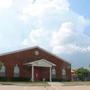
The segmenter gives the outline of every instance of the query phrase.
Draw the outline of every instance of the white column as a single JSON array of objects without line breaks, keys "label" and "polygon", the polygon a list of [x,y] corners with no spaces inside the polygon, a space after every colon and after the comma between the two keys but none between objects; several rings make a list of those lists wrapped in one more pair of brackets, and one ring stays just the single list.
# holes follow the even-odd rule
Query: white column
[{"label": "white column", "polygon": [[34,79],[34,66],[32,64],[32,79],[31,79],[33,83]]},{"label": "white column", "polygon": [[52,67],[50,67],[50,83],[52,80]]}]

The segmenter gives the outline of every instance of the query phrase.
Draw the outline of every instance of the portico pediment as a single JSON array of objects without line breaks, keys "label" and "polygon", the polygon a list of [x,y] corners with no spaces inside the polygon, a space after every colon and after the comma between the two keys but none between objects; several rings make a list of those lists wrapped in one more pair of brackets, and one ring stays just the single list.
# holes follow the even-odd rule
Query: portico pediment
[{"label": "portico pediment", "polygon": [[47,59],[42,59],[40,60],[39,60],[31,62],[26,63],[25,65],[30,65],[42,67],[48,67],[57,66],[55,64],[51,62],[46,60]]}]

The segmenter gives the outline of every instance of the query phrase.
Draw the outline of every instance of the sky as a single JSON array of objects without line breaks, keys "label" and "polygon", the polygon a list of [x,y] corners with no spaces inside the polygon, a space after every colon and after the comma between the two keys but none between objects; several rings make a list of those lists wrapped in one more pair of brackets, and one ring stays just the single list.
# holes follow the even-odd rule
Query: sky
[{"label": "sky", "polygon": [[73,68],[84,67],[88,67],[90,63],[90,10],[89,12],[90,4],[90,0],[0,0],[0,53],[10,52],[13,51],[25,48],[29,48],[31,47],[38,46],[45,49],[50,52],[62,58],[71,63]]}]

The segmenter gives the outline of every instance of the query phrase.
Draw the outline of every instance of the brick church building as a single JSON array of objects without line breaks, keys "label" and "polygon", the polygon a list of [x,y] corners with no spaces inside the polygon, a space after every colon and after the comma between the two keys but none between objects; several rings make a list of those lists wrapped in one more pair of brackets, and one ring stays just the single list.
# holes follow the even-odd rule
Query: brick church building
[{"label": "brick church building", "polygon": [[9,79],[16,78],[25,78],[23,79],[27,78],[32,81],[36,81],[49,80],[49,81],[56,80],[71,80],[71,64],[58,57],[39,47],[32,47],[34,48],[29,48],[16,51],[8,53],[2,54],[0,56],[0,77],[2,78],[6,77],[5,78]]}]

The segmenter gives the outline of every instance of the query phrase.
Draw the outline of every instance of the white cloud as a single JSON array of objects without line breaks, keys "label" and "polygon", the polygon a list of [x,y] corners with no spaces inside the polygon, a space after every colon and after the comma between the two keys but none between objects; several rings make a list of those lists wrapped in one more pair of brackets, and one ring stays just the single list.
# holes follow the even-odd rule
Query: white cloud
[{"label": "white cloud", "polygon": [[90,52],[90,46],[86,47],[88,48],[78,46],[74,44],[66,44],[68,45],[63,45],[54,47],[53,49],[53,53],[59,54],[62,53],[74,53],[78,52],[85,53]]},{"label": "white cloud", "polygon": [[90,46],[86,49],[89,51],[90,51]]},{"label": "white cloud", "polygon": [[0,0],[0,10],[6,9],[11,7],[13,0]]},{"label": "white cloud", "polygon": [[47,10],[55,9],[61,11],[67,10],[65,11],[69,10],[69,4],[67,0],[35,0],[35,2],[33,3],[34,0],[26,0],[27,4],[27,5],[23,7],[21,17],[20,18],[24,21],[29,20],[27,19],[31,17],[29,16],[35,16],[41,18],[43,14],[47,12]]},{"label": "white cloud", "polygon": [[[90,48],[89,47],[90,43],[89,40],[90,42],[90,37],[88,37],[88,36],[84,34],[84,29],[83,31],[84,28],[80,30],[78,29],[73,28],[78,25],[74,24],[76,23],[66,22],[65,23],[61,23],[63,24],[61,25],[59,30],[54,32],[52,35],[52,39],[50,44],[53,49],[53,52],[58,54],[61,53],[68,53],[81,52],[85,53],[86,52],[90,52]],[[80,27],[82,28],[83,26],[82,27],[83,23],[82,25],[77,28],[81,28]],[[84,25],[85,27],[85,24]]]},{"label": "white cloud", "polygon": [[[24,40],[23,45],[25,47],[34,46],[38,46],[45,47],[46,44],[47,46],[48,37],[50,33],[47,31],[43,29],[38,29],[34,30],[30,31],[30,32],[27,38]],[[44,41],[44,42],[43,43],[43,41]]]},{"label": "white cloud", "polygon": [[72,37],[72,35],[76,34],[74,33],[75,31],[73,27],[73,23],[69,22],[66,22],[61,25],[59,30],[54,32],[53,31],[52,37],[52,41],[51,39],[50,45],[53,49],[53,52],[58,53],[56,52],[61,52],[65,51],[63,52],[67,51],[65,52],[69,51],[67,52],[74,51],[72,50],[73,48],[71,44],[71,48],[72,47],[70,51],[69,48],[70,50],[70,45],[68,46],[66,46],[67,40]]},{"label": "white cloud", "polygon": [[[53,32],[51,44],[51,46],[54,46],[59,45],[65,43],[66,40],[67,42],[68,37],[70,37],[73,33],[74,35],[73,28],[73,24],[69,22],[64,22],[66,23],[63,23],[58,31]],[[63,41],[64,41],[64,42],[63,43]]]},{"label": "white cloud", "polygon": [[37,18],[36,20],[38,28],[36,25],[32,25],[36,28],[35,29],[31,28],[29,35],[26,38],[23,43],[25,47],[26,46],[30,46],[37,45],[45,47],[52,48],[52,51],[55,53],[66,53],[83,52],[89,52],[90,50],[89,45],[90,47],[90,37],[84,34],[85,29],[89,24],[90,26],[90,20],[88,20],[83,16],[82,16],[77,13],[73,11],[72,10],[70,6],[69,0],[35,0],[34,4],[33,1],[34,0],[26,0],[28,3],[23,7],[21,17],[22,20],[25,21],[26,24],[30,22],[31,24],[32,20],[32,16],[33,18]]}]

